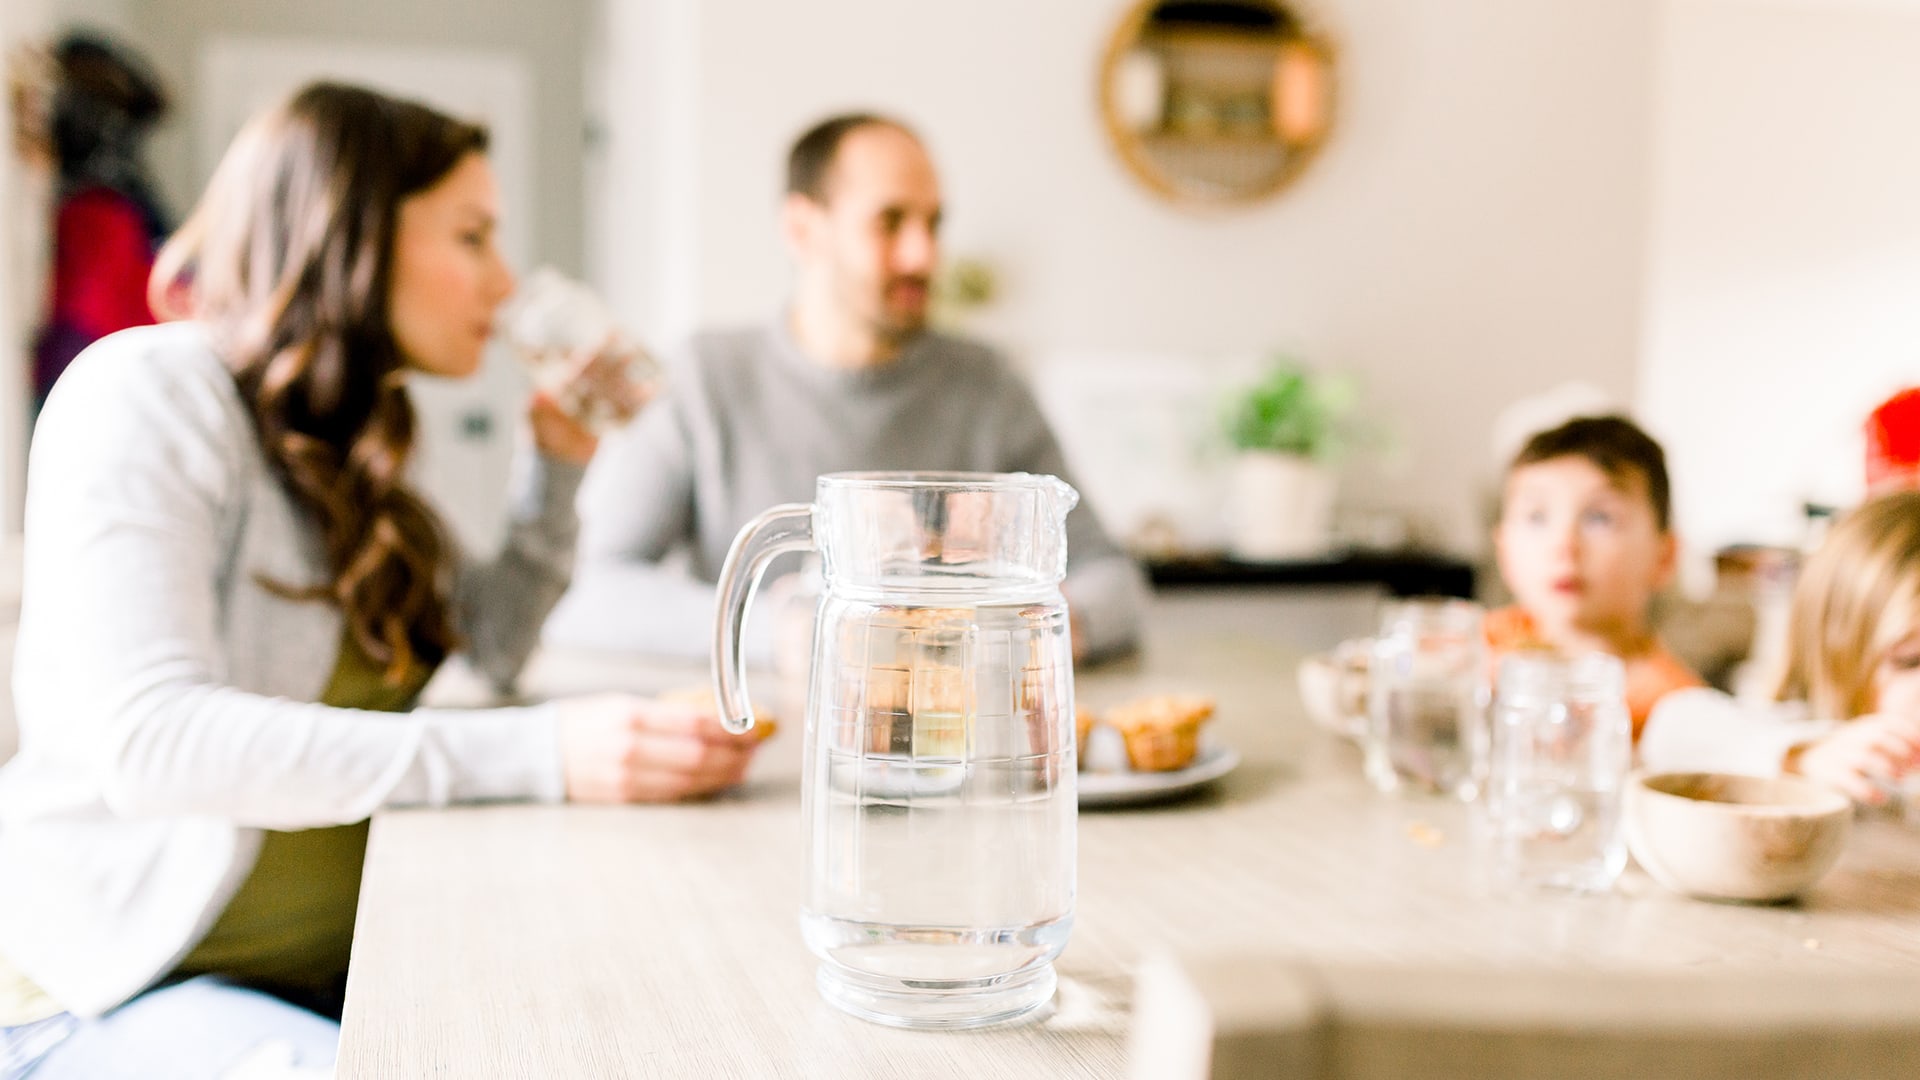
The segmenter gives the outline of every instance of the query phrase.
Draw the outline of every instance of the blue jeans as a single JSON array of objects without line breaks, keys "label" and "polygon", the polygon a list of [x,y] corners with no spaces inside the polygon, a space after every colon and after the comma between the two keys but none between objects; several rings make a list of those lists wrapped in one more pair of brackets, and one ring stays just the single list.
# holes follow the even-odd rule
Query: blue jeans
[{"label": "blue jeans", "polygon": [[77,1020],[65,1014],[32,1025],[0,1029],[0,1080],[132,1080],[214,1080],[223,1076],[316,1080],[332,1076],[339,1032],[337,1023],[268,995],[209,976],[200,976],[144,993],[95,1021]]}]

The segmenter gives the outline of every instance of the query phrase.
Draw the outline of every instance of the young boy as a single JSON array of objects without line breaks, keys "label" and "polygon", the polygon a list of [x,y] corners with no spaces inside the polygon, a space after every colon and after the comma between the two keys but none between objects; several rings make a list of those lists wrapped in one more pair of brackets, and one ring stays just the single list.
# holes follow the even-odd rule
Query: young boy
[{"label": "young boy", "polygon": [[1625,665],[1627,701],[1636,740],[1657,699],[1671,691],[1704,683],[1659,643],[1649,626],[1649,608],[1655,593],[1672,578],[1677,544],[1670,530],[1669,483],[1662,449],[1652,438],[1624,417],[1581,417],[1532,437],[1508,466],[1496,539],[1500,572],[1518,603],[1489,614],[1485,631],[1494,658],[1523,649],[1550,648],[1571,653],[1598,650],[1619,657]]}]

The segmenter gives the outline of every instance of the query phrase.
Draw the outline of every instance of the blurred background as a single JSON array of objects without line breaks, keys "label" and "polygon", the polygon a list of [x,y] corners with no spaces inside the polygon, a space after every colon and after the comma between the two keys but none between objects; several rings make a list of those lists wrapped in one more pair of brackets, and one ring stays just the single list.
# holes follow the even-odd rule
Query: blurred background
[{"label": "blurred background", "polygon": [[[1208,552],[1226,543],[1229,446],[1218,430],[1223,397],[1277,354],[1351,380],[1366,439],[1327,466],[1339,475],[1332,542],[1481,557],[1508,410],[1571,383],[1633,411],[1669,448],[1680,530],[1696,569],[1729,544],[1800,545],[1808,504],[1843,505],[1859,497],[1862,420],[1873,404],[1920,375],[1920,43],[1920,0],[1288,0],[1325,49],[1328,111],[1309,162],[1259,199],[1185,198],[1141,180],[1113,100],[1179,72],[1130,70],[1141,9],[1121,0],[904,4],[891,0],[472,0],[455,8],[430,0],[4,0],[0,29],[16,80],[27,48],[84,27],[143,55],[173,101],[147,148],[159,202],[178,221],[244,117],[312,76],[346,77],[418,97],[490,123],[506,201],[508,254],[522,270],[546,263],[594,283],[645,341],[668,347],[695,326],[766,319],[783,299],[788,274],[775,226],[782,158],[793,135],[828,111],[871,106],[917,126],[942,168],[950,214],[945,253],[971,286],[950,290],[945,320],[1005,348],[1036,383],[1087,486],[1115,532],[1142,545]],[[429,485],[472,542],[489,536],[517,373],[503,360],[472,386],[425,388]],[[19,371],[43,314],[52,182],[19,151],[0,166],[0,345]],[[16,532],[29,400],[25,381],[0,378],[0,507]],[[1204,143],[1218,120],[1187,110],[1184,134]]]}]

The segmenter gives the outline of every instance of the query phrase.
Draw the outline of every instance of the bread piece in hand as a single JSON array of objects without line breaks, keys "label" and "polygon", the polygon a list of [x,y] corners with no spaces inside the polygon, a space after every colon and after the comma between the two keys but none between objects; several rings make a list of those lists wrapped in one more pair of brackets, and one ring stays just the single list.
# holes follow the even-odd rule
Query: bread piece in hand
[{"label": "bread piece in hand", "polygon": [[[711,684],[699,684],[676,688],[656,695],[658,701],[691,705],[718,711],[718,705]],[[755,706],[753,731],[762,742],[773,736],[778,727],[777,718]]]}]

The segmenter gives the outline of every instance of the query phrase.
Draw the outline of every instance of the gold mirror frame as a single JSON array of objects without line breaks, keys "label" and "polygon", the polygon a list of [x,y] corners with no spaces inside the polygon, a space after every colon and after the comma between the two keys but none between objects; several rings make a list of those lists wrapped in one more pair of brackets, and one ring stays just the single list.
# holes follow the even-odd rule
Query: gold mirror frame
[{"label": "gold mirror frame", "polygon": [[[1187,31],[1149,35],[1149,24],[1158,10],[1181,0],[1137,0],[1110,38],[1099,70],[1099,101],[1108,140],[1134,178],[1160,197],[1176,204],[1205,207],[1246,205],[1272,197],[1292,184],[1317,156],[1333,127],[1336,99],[1334,52],[1329,41],[1317,33],[1296,0],[1225,0],[1224,6],[1265,9],[1278,15],[1283,30],[1263,43],[1261,32]],[[1210,133],[1180,132],[1178,89],[1166,74],[1173,63],[1164,56],[1156,61],[1162,82],[1156,131],[1141,131],[1141,117],[1129,112],[1152,108],[1152,102],[1123,102],[1118,85],[1131,58],[1178,47],[1183,38],[1201,52],[1244,53],[1243,68],[1263,51],[1273,54],[1262,107],[1252,105],[1254,94],[1245,91],[1232,103],[1240,115],[1225,117],[1226,107],[1218,108],[1212,122],[1226,130]],[[1169,170],[1165,157],[1190,152],[1202,160],[1255,162],[1278,155],[1278,163],[1255,169],[1251,180],[1237,185]],[[1259,85],[1256,79],[1242,79],[1244,85]]]}]

